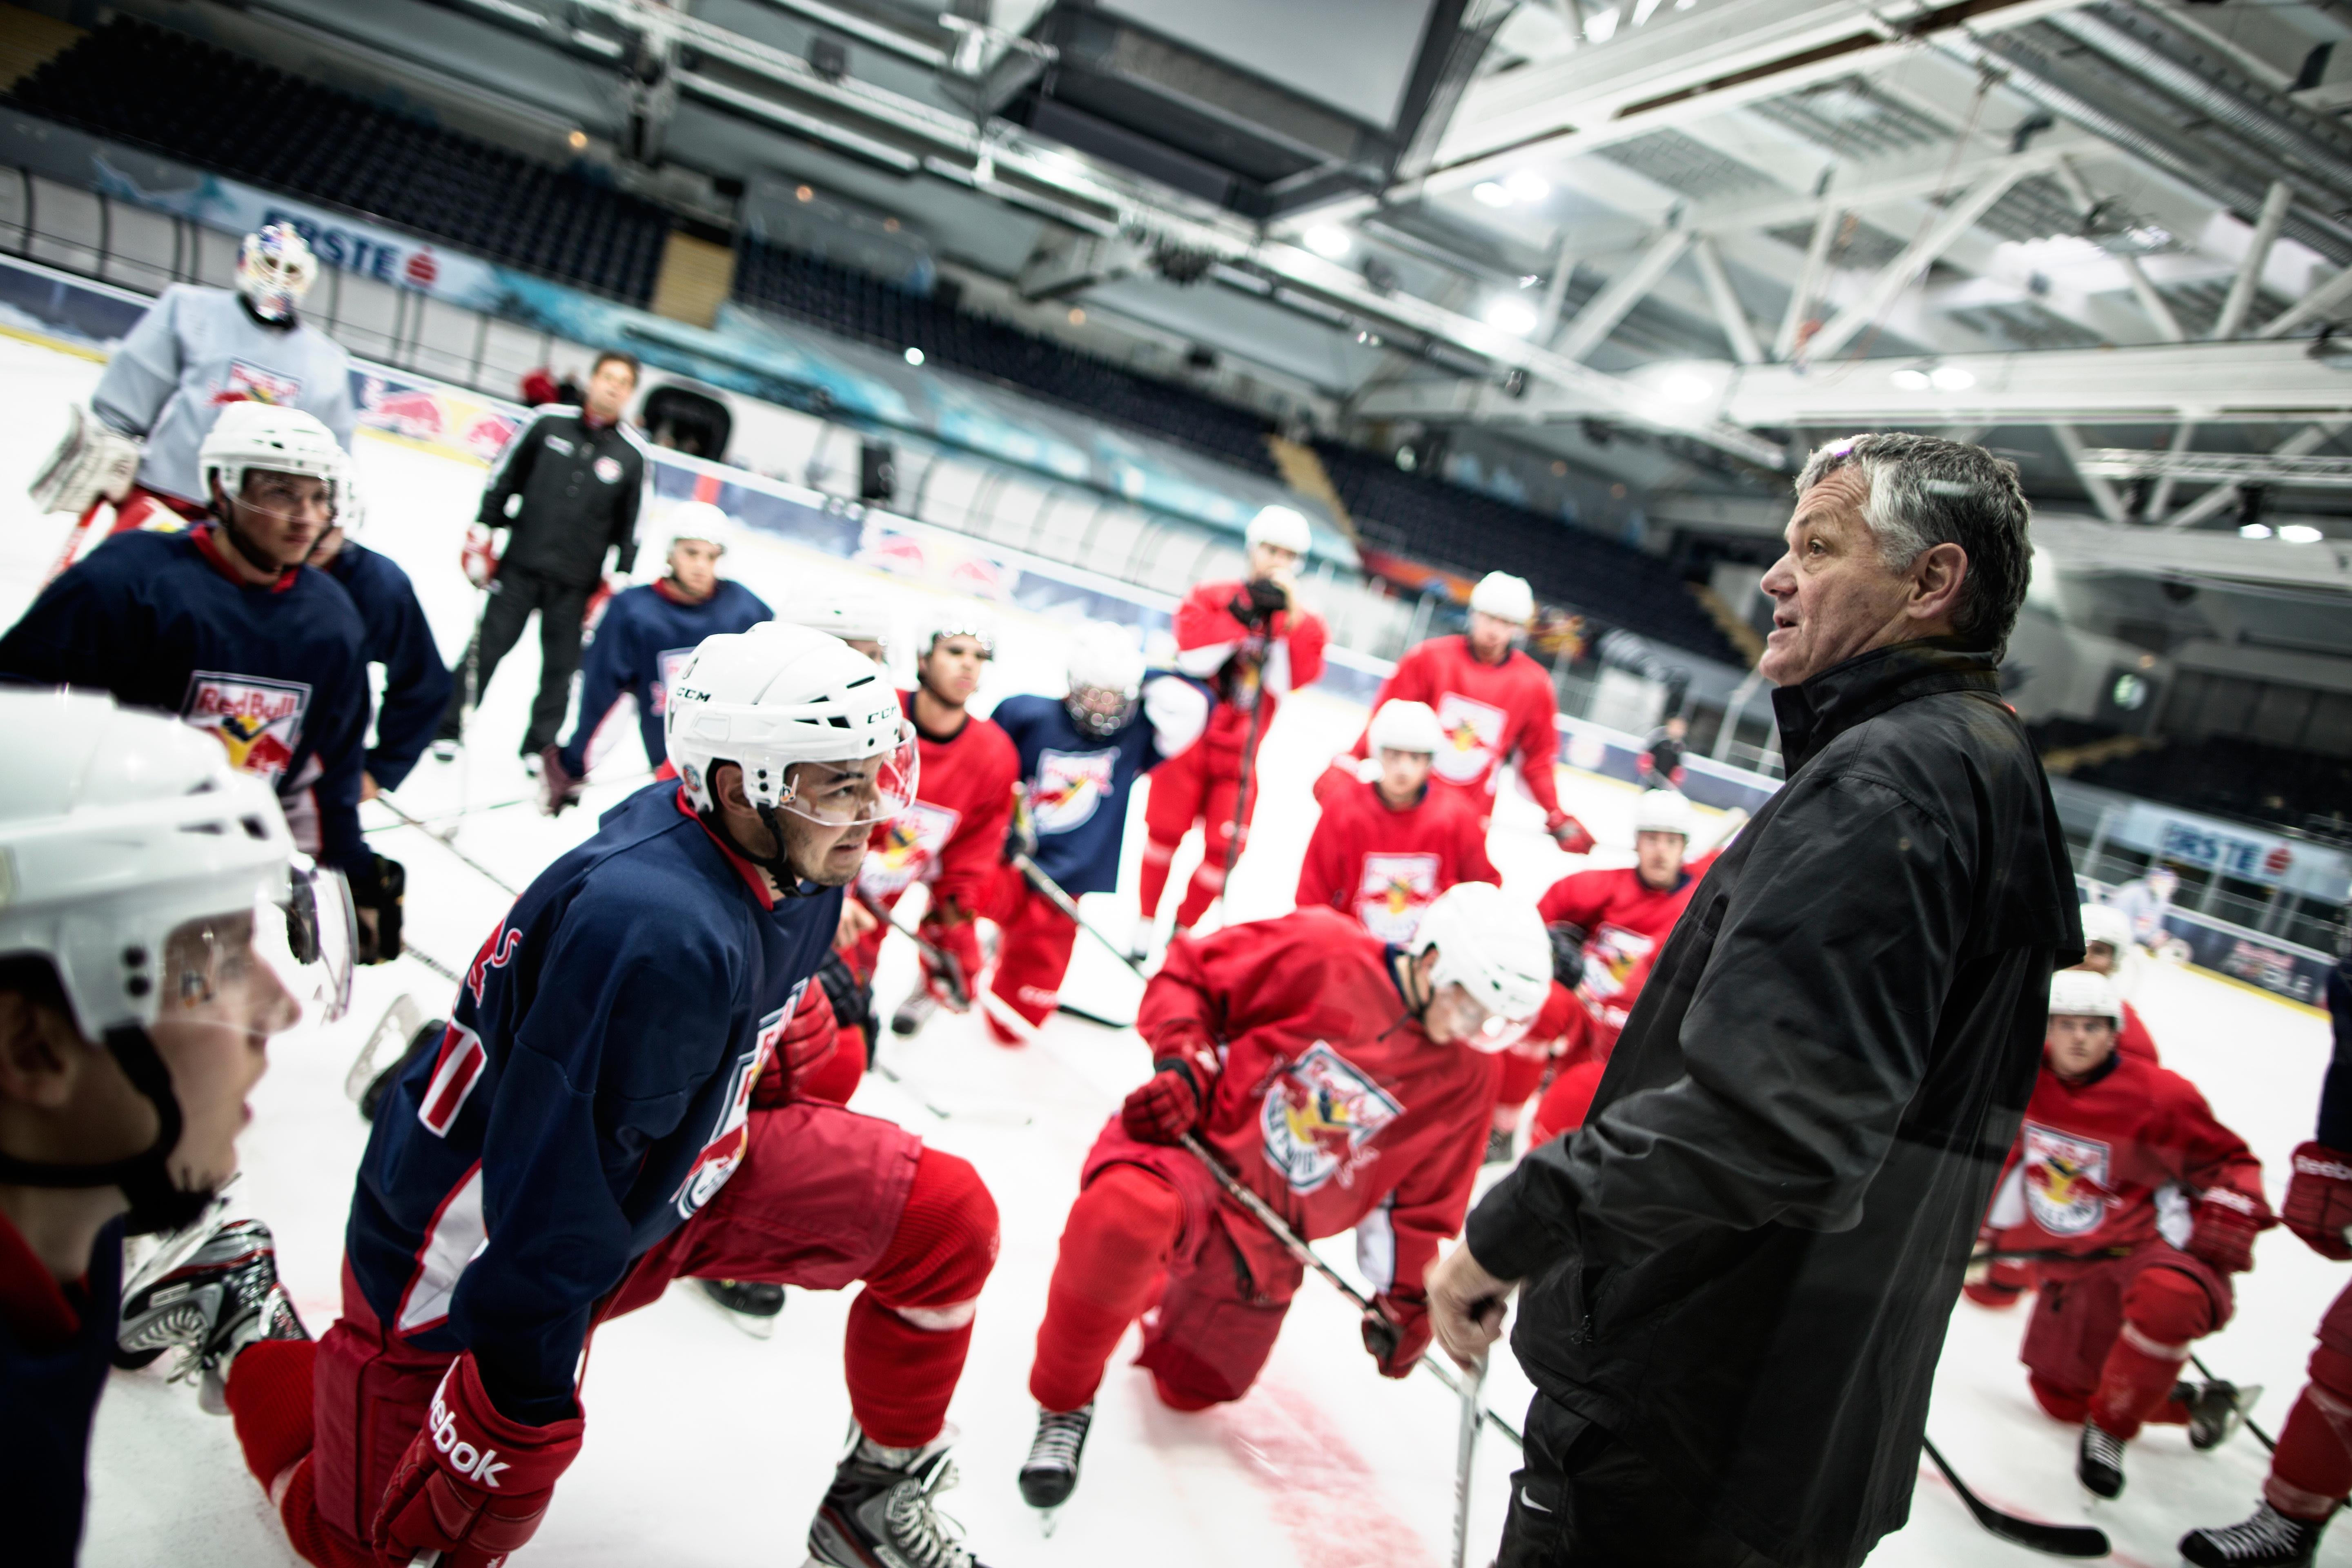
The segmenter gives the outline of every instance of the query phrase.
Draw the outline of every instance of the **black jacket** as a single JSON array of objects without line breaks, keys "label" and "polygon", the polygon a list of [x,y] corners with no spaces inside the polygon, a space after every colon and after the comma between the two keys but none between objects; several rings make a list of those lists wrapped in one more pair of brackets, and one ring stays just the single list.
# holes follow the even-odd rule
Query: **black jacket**
[{"label": "black jacket", "polygon": [[1775,698],[1790,778],[1712,868],[1654,964],[1581,1130],[1536,1150],[1468,1215],[1466,1243],[1488,1270],[1527,1282],[1512,1345],[1539,1390],[1620,1436],[1717,1524],[1790,1568],[1855,1564],[1908,1514],[1933,1373],[1972,1240],[2036,1078],[2052,970],[2084,952],[2071,867],[2038,759],[1998,690],[1993,657],[1921,641],[1864,654]]},{"label": "black jacket", "polygon": [[[614,570],[626,573],[635,562],[636,527],[646,473],[645,446],[620,423],[592,429],[577,407],[556,405],[535,409],[530,423],[510,440],[493,468],[478,517],[482,525],[513,531],[500,558],[500,570],[520,569],[570,587],[593,587],[602,579],[606,549],[616,551]],[[509,499],[520,494],[522,501],[513,516],[508,516]]]}]

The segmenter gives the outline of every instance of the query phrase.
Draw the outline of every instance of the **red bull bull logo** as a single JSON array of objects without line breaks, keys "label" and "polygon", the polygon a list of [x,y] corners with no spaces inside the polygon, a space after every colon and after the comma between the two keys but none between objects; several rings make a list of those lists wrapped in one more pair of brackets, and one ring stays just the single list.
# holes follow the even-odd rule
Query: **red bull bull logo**
[{"label": "red bull bull logo", "polygon": [[182,717],[220,741],[235,769],[275,782],[288,771],[300,744],[303,720],[311,696],[307,683],[279,681],[201,670],[193,675]]},{"label": "red bull bull logo", "polygon": [[2055,1236],[2079,1236],[2094,1231],[2106,1218],[2113,1153],[2107,1142],[2065,1134],[2028,1121],[2021,1132],[2023,1193],[2031,1217],[2044,1230]]},{"label": "red bull bull logo", "polygon": [[1089,820],[1112,791],[1118,753],[1114,750],[1073,753],[1046,749],[1041,754],[1037,780],[1030,798],[1033,819],[1040,834],[1066,832]]},{"label": "red bull bull logo", "polygon": [[1506,716],[1500,709],[1451,691],[1442,693],[1435,707],[1440,726],[1449,743],[1433,757],[1433,771],[1441,778],[1458,785],[1478,782],[1499,750],[1506,729]]},{"label": "red bull bull logo", "polygon": [[1402,1113],[1403,1107],[1379,1084],[1324,1042],[1318,1041],[1267,1089],[1261,1116],[1266,1162],[1299,1194],[1312,1193],[1335,1178],[1347,1186],[1356,1167],[1374,1153],[1369,1147],[1381,1130]]},{"label": "red bull bull logo", "polygon": [[380,383],[371,382],[368,389],[374,394],[365,404],[367,424],[416,440],[437,440],[446,428],[440,397],[424,389],[389,390]]},{"label": "red bull bull logo", "polygon": [[1355,910],[1360,922],[1374,934],[1390,942],[1405,942],[1413,936],[1423,910],[1438,893],[1439,858],[1435,854],[1366,854]]},{"label": "red bull bull logo", "polygon": [[871,896],[883,897],[897,893],[917,880],[929,880],[935,877],[938,858],[961,818],[958,812],[919,800],[879,831],[866,856],[859,880],[860,889]]}]

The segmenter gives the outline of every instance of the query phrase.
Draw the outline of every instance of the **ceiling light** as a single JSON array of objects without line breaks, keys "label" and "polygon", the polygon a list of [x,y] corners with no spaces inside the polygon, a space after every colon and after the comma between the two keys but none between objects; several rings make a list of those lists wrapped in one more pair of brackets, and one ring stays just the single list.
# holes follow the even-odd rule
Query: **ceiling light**
[{"label": "ceiling light", "polygon": [[1620,11],[1613,7],[1591,16],[1586,22],[1584,31],[1586,38],[1594,43],[1604,42],[1611,38],[1619,26]]},{"label": "ceiling light", "polygon": [[569,133],[567,141],[570,147],[575,151],[584,150],[588,144],[589,138],[585,131],[575,129]]},{"label": "ceiling light", "polygon": [[1506,296],[1492,300],[1485,310],[1484,318],[1487,324],[1506,332],[1524,336],[1533,331],[1538,322],[1538,313],[1533,307],[1516,298]]},{"label": "ceiling light", "polygon": [[1353,248],[1353,238],[1345,229],[1334,225],[1321,225],[1307,229],[1303,237],[1303,243],[1311,252],[1328,260],[1339,261],[1347,258]]},{"label": "ceiling light", "polygon": [[1706,377],[1692,372],[1683,372],[1668,376],[1661,387],[1662,395],[1672,401],[1685,404],[1702,402],[1710,396],[1714,390],[1712,383]]},{"label": "ceiling light", "polygon": [[925,362],[926,355],[919,347],[909,346],[904,350],[903,356],[905,363],[911,366],[921,366]]},{"label": "ceiling light", "polygon": [[1931,385],[1931,380],[1927,373],[1916,368],[1903,368],[1891,373],[1890,380],[1895,386],[1904,391],[1925,391]]},{"label": "ceiling light", "polygon": [[2283,542],[2301,544],[2320,542],[2325,536],[2319,528],[2305,524],[2287,524],[2279,528],[2278,536]]},{"label": "ceiling light", "polygon": [[1490,181],[1480,183],[1473,187],[1472,195],[1475,200],[1487,206],[1500,208],[1512,205],[1516,198],[1503,184]]},{"label": "ceiling light", "polygon": [[1087,320],[1087,313],[1082,307],[1073,307],[1066,312],[1066,320],[1071,326],[1083,326]]},{"label": "ceiling light", "polygon": [[1523,169],[1509,174],[1503,183],[1507,192],[1517,201],[1530,204],[1541,202],[1550,194],[1550,187],[1548,181],[1532,170]]},{"label": "ceiling light", "polygon": [[1947,392],[1960,392],[1976,385],[1976,377],[1967,370],[1953,366],[1938,366],[1929,374],[1928,379],[1936,389]]},{"label": "ceiling light", "polygon": [[2273,531],[2269,525],[2258,522],[2243,524],[2238,531],[2241,537],[2252,540],[2260,540],[2271,538]]}]

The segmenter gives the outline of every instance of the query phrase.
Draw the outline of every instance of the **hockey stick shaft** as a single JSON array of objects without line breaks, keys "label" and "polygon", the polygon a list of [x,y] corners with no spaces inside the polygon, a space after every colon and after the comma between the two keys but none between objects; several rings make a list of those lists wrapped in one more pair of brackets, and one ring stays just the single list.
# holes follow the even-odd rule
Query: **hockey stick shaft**
[{"label": "hockey stick shaft", "polygon": [[1471,1492],[1476,1444],[1486,1412],[1480,1394],[1488,1364],[1483,1360],[1463,1376],[1460,1393],[1460,1418],[1458,1424],[1453,1545],[1454,1568],[1467,1568]]},{"label": "hockey stick shaft", "polygon": [[867,911],[916,945],[919,950],[937,969],[948,986],[955,1005],[959,1009],[970,1006],[972,996],[970,980],[956,956],[920,935],[917,930],[899,918],[894,909],[885,908],[863,893],[853,895]]},{"label": "hockey stick shaft", "polygon": [[374,799],[376,803],[383,805],[406,826],[417,829],[475,871],[512,897],[520,897],[520,890],[493,870],[429,828],[425,822],[406,810],[386,791],[379,791]]},{"label": "hockey stick shaft", "polygon": [[[2249,1416],[2241,1416],[2246,1427],[2264,1447],[2266,1450],[2275,1453],[2277,1446],[2275,1441],[2257,1424]],[[2192,1351],[2189,1359],[2198,1371],[2210,1381],[2220,1381],[2202,1359]]]},{"label": "hockey stick shaft", "polygon": [[[1203,1163],[1222,1189],[1264,1226],[1284,1248],[1332,1286],[1362,1312],[1383,1322],[1389,1321],[1374,1303],[1323,1260],[1264,1199],[1240,1181],[1194,1133],[1186,1132],[1180,1142]],[[1463,1379],[1453,1368],[1425,1352],[1419,1363],[1460,1398],[1464,1394]],[[1525,1447],[1521,1433],[1500,1415],[1481,1404],[1483,1417],[1518,1447]]]},{"label": "hockey stick shaft", "polygon": [[1976,1495],[1961,1479],[1934,1444],[1923,1435],[1923,1449],[1979,1523],[1996,1537],[2046,1554],[2073,1558],[2095,1558],[2108,1556],[2111,1545],[2104,1532],[2093,1527],[2055,1525],[2023,1519],[1991,1507]]},{"label": "hockey stick shaft", "polygon": [[1010,860],[1039,892],[1140,979],[1150,978],[1134,958],[1085,919],[1076,900],[1026,853],[1013,849]]}]

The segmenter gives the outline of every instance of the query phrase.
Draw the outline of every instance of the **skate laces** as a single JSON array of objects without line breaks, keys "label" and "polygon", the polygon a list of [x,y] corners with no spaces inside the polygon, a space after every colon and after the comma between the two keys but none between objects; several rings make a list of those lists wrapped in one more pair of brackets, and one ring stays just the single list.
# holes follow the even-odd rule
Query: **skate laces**
[{"label": "skate laces", "polygon": [[1090,1423],[1089,1407],[1068,1413],[1044,1412],[1024,1468],[1075,1468],[1078,1452]]},{"label": "skate laces", "polygon": [[2084,1431],[2083,1445],[2084,1455],[2097,1461],[2119,1469],[2124,1446],[2121,1440],[2093,1423],[2086,1423]]},{"label": "skate laces", "polygon": [[893,1542],[916,1568],[974,1568],[971,1553],[964,1546],[961,1528],[958,1522],[936,1510],[935,1495],[952,1488],[960,1481],[960,1472],[943,1452],[892,1488],[884,1506],[884,1521]]},{"label": "skate laces", "polygon": [[2238,1524],[2205,1532],[2213,1545],[2231,1556],[2301,1547],[2303,1531],[2310,1525],[2281,1514],[2269,1501],[2263,1501],[2253,1515]]}]

